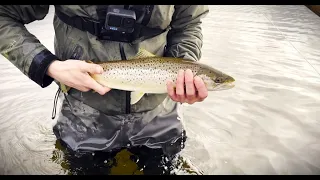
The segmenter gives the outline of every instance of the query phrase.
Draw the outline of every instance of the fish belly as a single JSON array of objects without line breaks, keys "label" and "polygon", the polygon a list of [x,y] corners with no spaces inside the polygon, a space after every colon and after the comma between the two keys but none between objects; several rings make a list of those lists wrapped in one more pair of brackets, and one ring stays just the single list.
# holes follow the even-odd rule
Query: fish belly
[{"label": "fish belly", "polygon": [[167,80],[173,80],[174,82],[174,75],[171,75],[163,73],[156,73],[158,74],[148,72],[140,73],[132,73],[128,72],[124,73],[118,72],[117,74],[112,72],[113,71],[108,71],[101,75],[95,75],[95,80],[99,83],[110,88],[115,89],[130,91],[137,91],[146,93],[159,94],[166,93],[167,89],[166,84]]}]

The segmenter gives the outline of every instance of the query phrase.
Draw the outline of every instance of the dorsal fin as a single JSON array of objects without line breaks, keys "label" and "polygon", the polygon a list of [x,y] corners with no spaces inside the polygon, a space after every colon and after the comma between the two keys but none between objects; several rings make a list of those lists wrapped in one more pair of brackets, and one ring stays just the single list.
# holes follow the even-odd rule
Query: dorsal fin
[{"label": "dorsal fin", "polygon": [[137,59],[149,57],[153,57],[157,56],[152,53],[142,48],[141,49],[140,47],[138,52],[134,57],[133,55],[132,59]]},{"label": "dorsal fin", "polygon": [[85,60],[86,63],[92,63],[92,64],[94,63],[90,60]]}]

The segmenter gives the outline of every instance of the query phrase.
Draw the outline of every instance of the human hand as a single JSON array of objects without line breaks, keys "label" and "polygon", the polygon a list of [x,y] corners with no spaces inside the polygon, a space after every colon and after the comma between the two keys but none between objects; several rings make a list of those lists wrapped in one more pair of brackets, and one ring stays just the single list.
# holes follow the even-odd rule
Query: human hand
[{"label": "human hand", "polygon": [[208,95],[208,92],[206,87],[203,81],[200,77],[194,77],[192,72],[189,68],[185,71],[183,70],[179,70],[176,83],[176,88],[174,88],[174,85],[172,81],[168,81],[167,86],[167,91],[170,98],[174,101],[184,103],[192,104],[196,102],[200,102],[204,100]]},{"label": "human hand", "polygon": [[47,73],[48,75],[61,83],[62,83],[70,87],[74,88],[83,92],[86,92],[92,89],[99,93],[101,95],[103,95],[112,89],[105,87],[96,82],[88,73],[95,74],[99,74],[103,72],[103,70],[101,66],[95,64],[87,63],[83,61],[77,60],[71,60],[61,61],[55,60],[57,61],[52,62],[48,68]]}]

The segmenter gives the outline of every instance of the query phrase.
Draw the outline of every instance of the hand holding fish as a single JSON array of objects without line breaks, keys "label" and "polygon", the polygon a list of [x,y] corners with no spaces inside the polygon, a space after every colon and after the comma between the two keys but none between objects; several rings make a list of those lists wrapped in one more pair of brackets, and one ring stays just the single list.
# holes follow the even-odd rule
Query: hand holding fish
[{"label": "hand holding fish", "polygon": [[184,103],[192,104],[196,102],[200,102],[204,100],[208,95],[208,91],[202,79],[198,77],[194,77],[192,72],[189,68],[185,71],[183,70],[179,70],[177,77],[176,83],[176,87],[174,87],[174,83],[172,81],[168,81],[167,85],[167,89],[169,97],[174,101]]},{"label": "hand holding fish", "polygon": [[83,61],[77,60],[67,60],[65,61],[54,61],[49,67],[47,73],[48,75],[63,84],[81,91],[86,92],[92,89],[102,95],[110,91],[110,88],[102,86],[93,79],[91,77],[88,73],[93,74],[101,74],[103,71],[102,67],[98,65],[94,64],[87,63]]}]

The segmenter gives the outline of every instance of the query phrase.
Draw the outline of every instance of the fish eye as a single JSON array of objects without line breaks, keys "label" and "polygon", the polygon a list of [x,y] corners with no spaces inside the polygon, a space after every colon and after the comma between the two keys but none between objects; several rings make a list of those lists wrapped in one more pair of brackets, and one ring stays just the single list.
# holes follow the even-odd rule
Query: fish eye
[{"label": "fish eye", "polygon": [[222,83],[223,79],[222,77],[219,77],[215,79],[215,83]]}]

